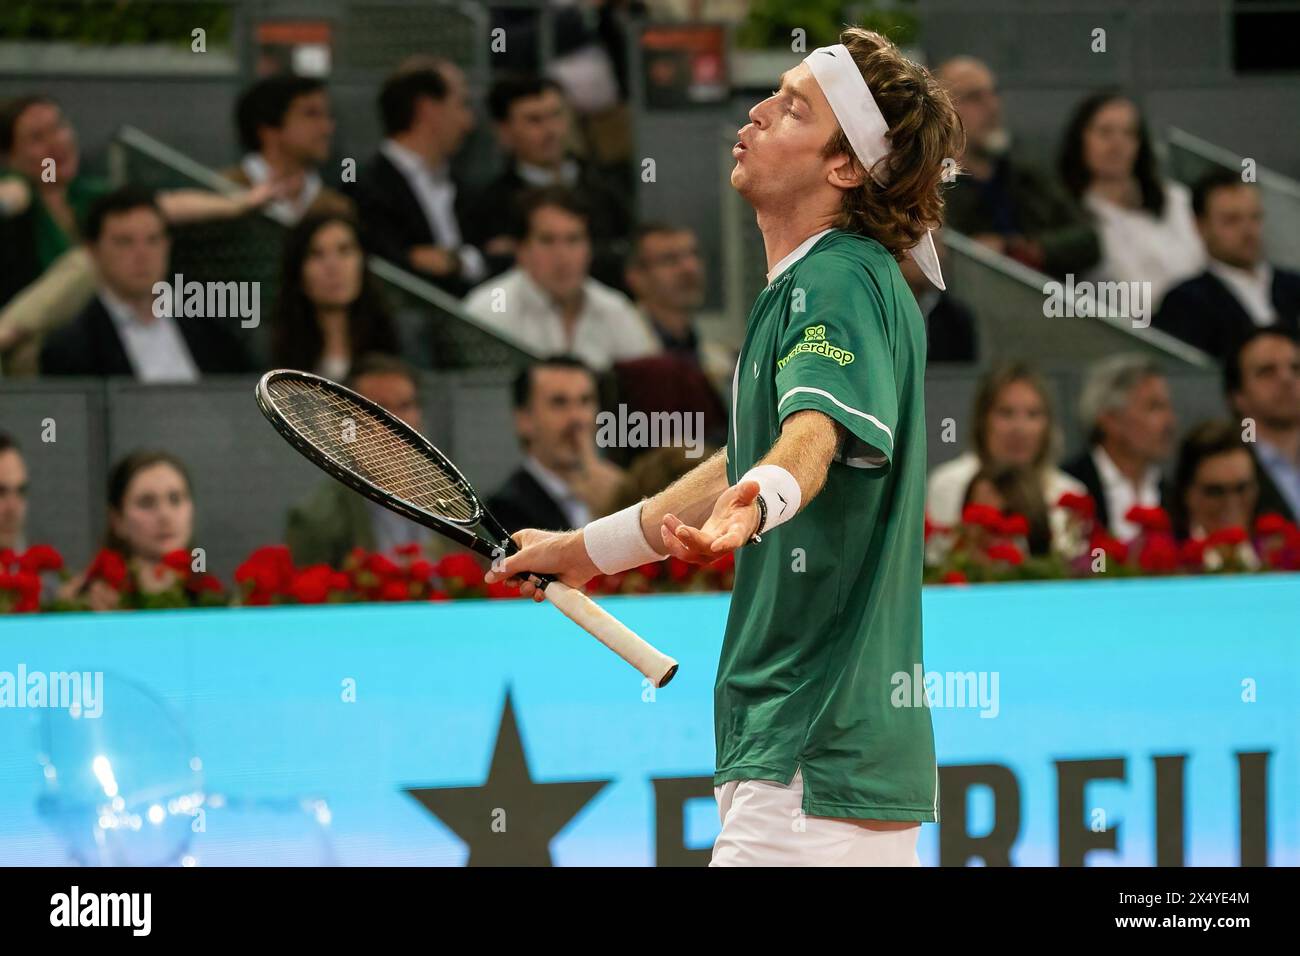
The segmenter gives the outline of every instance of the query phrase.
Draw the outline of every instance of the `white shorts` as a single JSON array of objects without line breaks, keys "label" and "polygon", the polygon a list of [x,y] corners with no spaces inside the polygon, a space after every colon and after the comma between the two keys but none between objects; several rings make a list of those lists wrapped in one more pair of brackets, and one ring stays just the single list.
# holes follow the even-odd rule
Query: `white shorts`
[{"label": "white shorts", "polygon": [[803,788],[801,771],[797,771],[789,786],[766,780],[731,781],[714,788],[722,827],[714,846],[710,866],[920,866],[916,848],[921,826],[887,830],[870,829],[862,820],[806,816],[802,810]]}]

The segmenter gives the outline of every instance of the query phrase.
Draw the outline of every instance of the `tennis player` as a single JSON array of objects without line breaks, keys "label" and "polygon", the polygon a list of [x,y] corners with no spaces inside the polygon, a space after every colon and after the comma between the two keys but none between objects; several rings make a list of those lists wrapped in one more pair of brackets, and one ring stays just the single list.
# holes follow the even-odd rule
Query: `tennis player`
[{"label": "tennis player", "polygon": [[671,555],[700,564],[736,550],[735,584],[715,686],[716,794],[722,824],[711,865],[916,865],[920,823],[937,821],[937,770],[930,713],[923,699],[895,694],[894,675],[911,675],[922,660],[921,596],[926,448],[923,402],[926,336],[922,317],[896,262],[909,253],[936,287],[944,288],[929,229],[940,221],[945,160],[960,152],[960,124],[950,102],[930,76],[878,34],[852,27],[782,76],[779,90],[753,108],[735,146],[731,183],[754,208],[765,245],[769,281],[752,308],[732,387],[732,418],[727,448],[651,499],[566,534],[525,529],[514,536],[521,550],[499,563],[490,580],[509,578],[540,600],[524,572],[551,572],[571,586]]}]

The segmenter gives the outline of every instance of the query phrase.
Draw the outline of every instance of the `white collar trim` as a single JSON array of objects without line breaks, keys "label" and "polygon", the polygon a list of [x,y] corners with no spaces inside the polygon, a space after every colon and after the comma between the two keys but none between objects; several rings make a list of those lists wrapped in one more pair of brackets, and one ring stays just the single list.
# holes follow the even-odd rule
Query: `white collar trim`
[{"label": "white collar trim", "polygon": [[784,272],[807,254],[812,247],[818,240],[828,233],[834,231],[834,227],[829,227],[807,238],[788,254],[779,261],[767,275],[768,285],[772,283]]}]

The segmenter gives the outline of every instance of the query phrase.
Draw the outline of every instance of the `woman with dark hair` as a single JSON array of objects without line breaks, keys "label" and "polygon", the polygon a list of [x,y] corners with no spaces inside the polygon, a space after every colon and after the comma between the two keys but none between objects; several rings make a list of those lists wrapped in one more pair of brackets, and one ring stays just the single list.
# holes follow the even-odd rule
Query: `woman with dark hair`
[{"label": "woman with dark hair", "polygon": [[1052,531],[1049,519],[1049,508],[1033,470],[1028,468],[1003,465],[989,465],[980,469],[967,488],[963,506],[973,504],[992,507],[1005,514],[1017,514],[1025,517],[1028,529],[1024,539],[1031,555],[1045,555],[1051,551]]},{"label": "woman with dark hair", "polygon": [[[107,504],[107,527],[102,547],[121,556],[141,591],[154,592],[167,589],[175,583],[176,573],[161,563],[167,553],[191,548],[194,522],[194,507],[188,470],[176,456],[162,451],[136,451],[117,462],[109,473]],[[110,610],[118,606],[119,592],[97,576],[85,572],[69,580],[61,591],[61,597],[71,600],[83,598],[92,610]]]},{"label": "woman with dark hair", "polygon": [[368,269],[357,223],[347,215],[333,212],[307,215],[286,235],[274,333],[274,360],[278,366],[316,372],[336,381],[346,378],[354,357],[368,353],[399,353],[396,327],[384,304]]},{"label": "woman with dark hair", "polygon": [[973,423],[973,448],[932,470],[927,481],[927,515],[938,524],[953,525],[960,520],[963,503],[972,481],[983,468],[1006,467],[1027,469],[1036,479],[1046,507],[1053,508],[1063,493],[1087,494],[1084,485],[1056,467],[1061,441],[1047,384],[1032,366],[1023,361],[1009,361],[992,368],[979,383],[971,419]]},{"label": "woman with dark hair", "polygon": [[1242,440],[1239,426],[1227,421],[1206,421],[1193,428],[1185,437],[1179,449],[1174,477],[1174,495],[1170,510],[1172,527],[1176,536],[1199,538],[1236,526],[1249,533],[1255,513],[1259,489],[1254,458]]},{"label": "woman with dark hair", "polygon": [[1091,95],[1078,105],[1067,127],[1059,159],[1061,175],[1068,190],[1093,215],[1102,246],[1102,261],[1085,279],[1150,282],[1152,310],[1171,285],[1201,270],[1205,256],[1192,211],[1190,192],[1180,184],[1161,177],[1152,141],[1141,113],[1133,100],[1115,89]]}]

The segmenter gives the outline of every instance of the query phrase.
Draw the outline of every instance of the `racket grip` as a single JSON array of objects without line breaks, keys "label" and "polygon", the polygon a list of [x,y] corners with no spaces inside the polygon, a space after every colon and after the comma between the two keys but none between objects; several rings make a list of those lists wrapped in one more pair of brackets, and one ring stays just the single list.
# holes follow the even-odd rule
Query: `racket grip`
[{"label": "racket grip", "polygon": [[543,592],[547,600],[579,626],[595,637],[652,681],[656,688],[665,686],[677,672],[678,664],[676,660],[660,652],[589,598],[586,594],[553,579],[546,584]]}]

